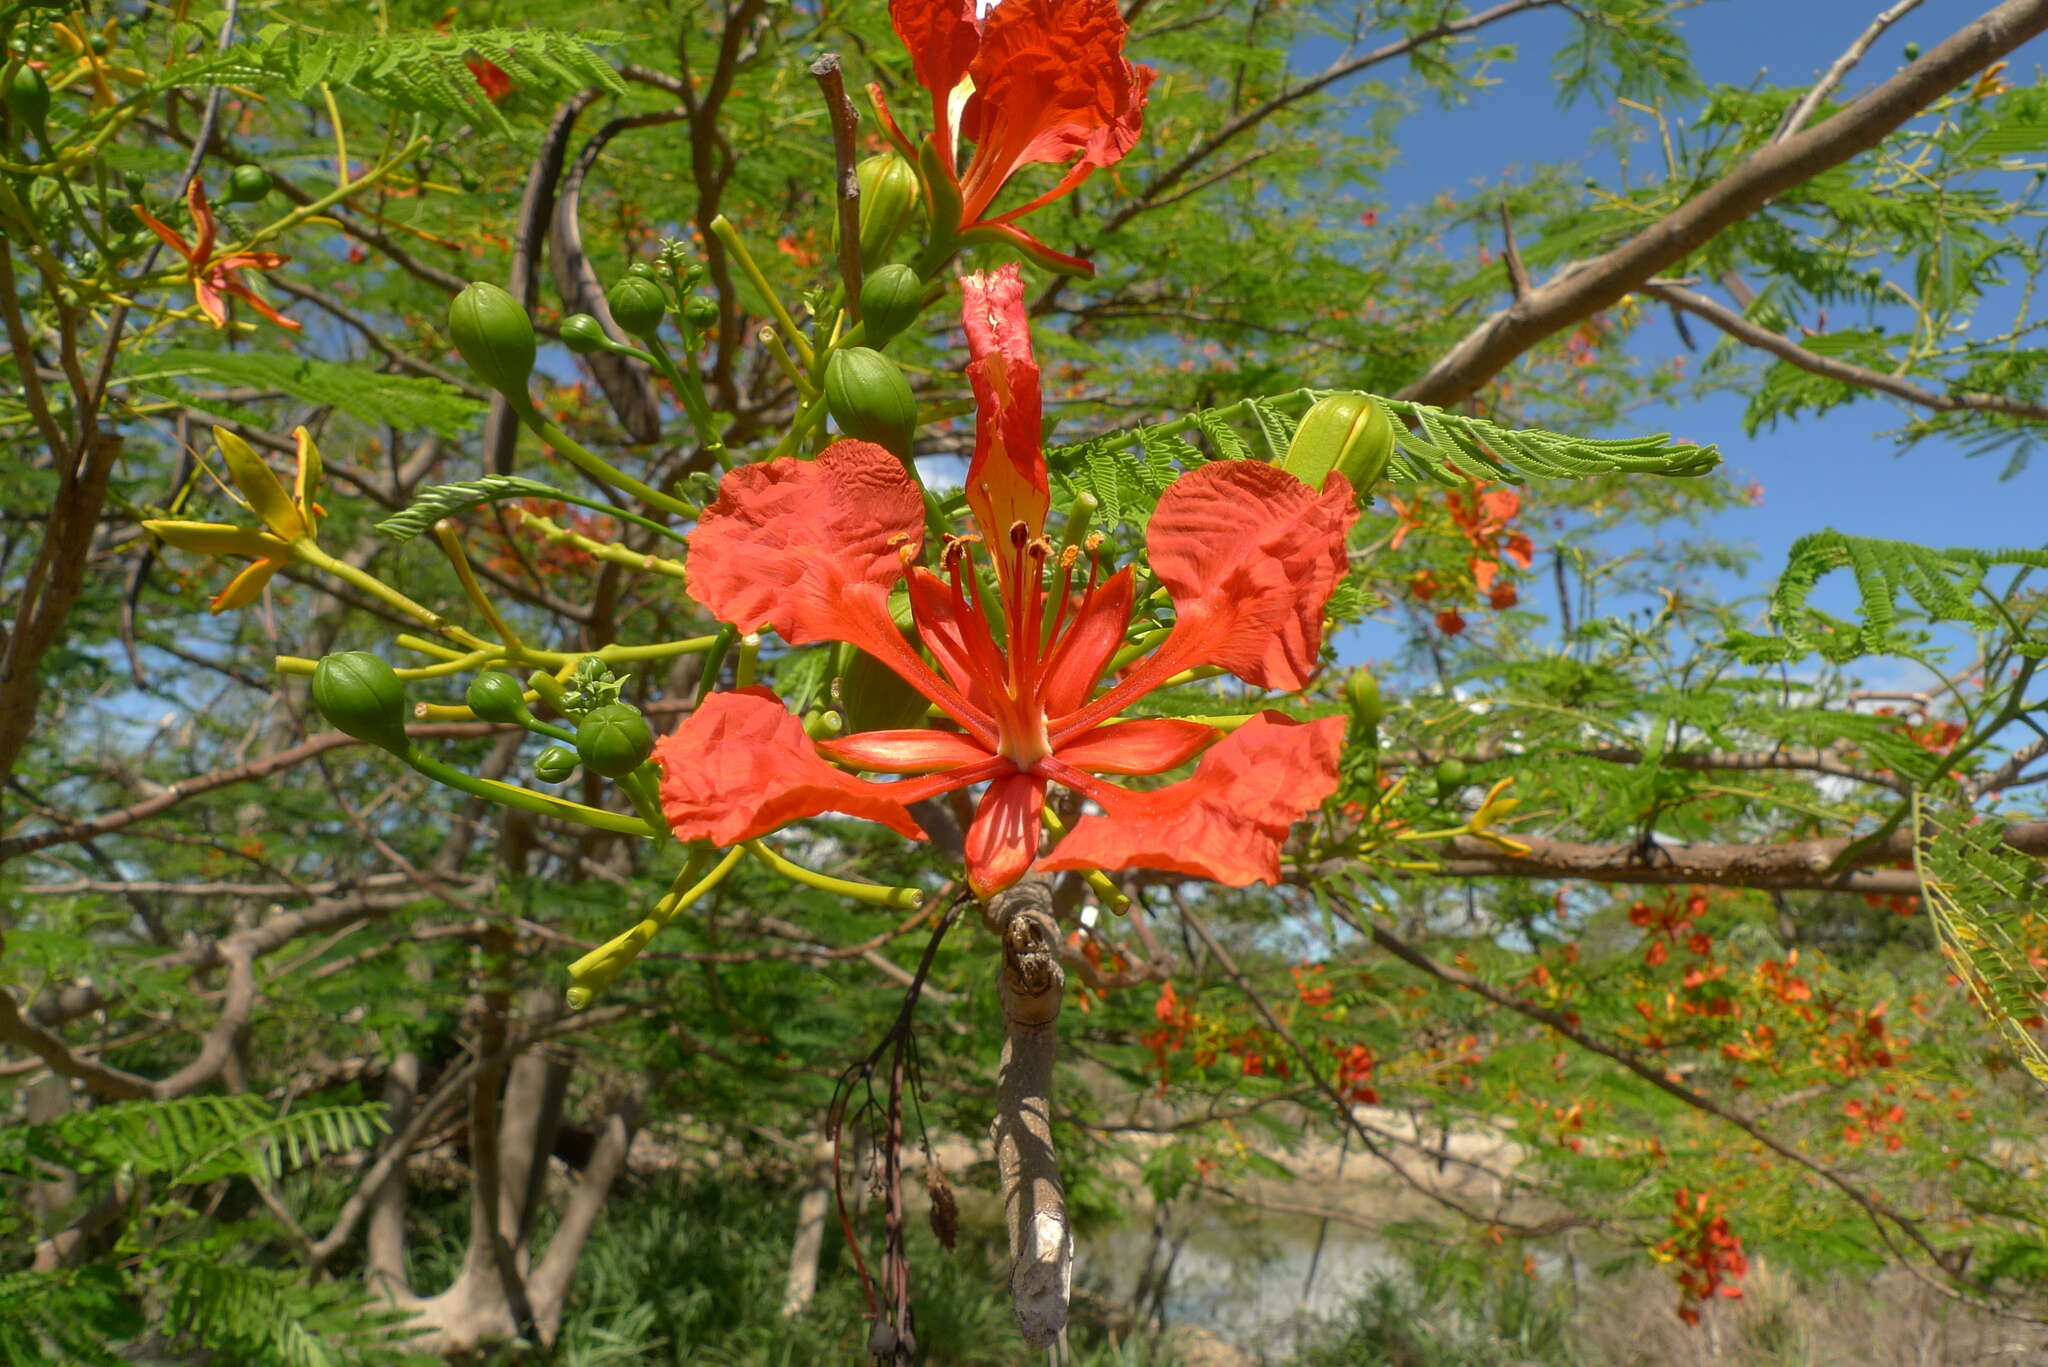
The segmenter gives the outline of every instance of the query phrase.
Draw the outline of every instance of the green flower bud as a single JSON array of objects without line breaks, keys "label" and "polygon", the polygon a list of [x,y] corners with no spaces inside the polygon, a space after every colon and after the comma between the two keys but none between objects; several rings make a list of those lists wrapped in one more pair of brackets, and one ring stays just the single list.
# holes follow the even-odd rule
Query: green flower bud
[{"label": "green flower bud", "polygon": [[605,349],[610,340],[599,321],[592,315],[579,313],[564,319],[560,328],[560,335],[565,345],[575,354],[586,355]]},{"label": "green flower bud", "polygon": [[1917,61],[1922,51],[1921,45],[1917,42],[1907,42],[1902,49],[1902,55],[1907,62]]},{"label": "green flower bud", "polygon": [[[856,169],[860,191],[859,208],[859,250],[864,269],[885,260],[915,212],[922,196],[915,170],[903,158],[892,152],[866,158]],[[838,237],[835,220],[835,248]]]},{"label": "green flower bud", "polygon": [[658,333],[666,316],[668,301],[667,292],[652,278],[629,273],[617,281],[607,293],[606,300],[615,321],[627,334],[649,340]]},{"label": "green flower bud", "polygon": [[1350,715],[1352,735],[1361,743],[1377,745],[1378,727],[1384,711],[1379,685],[1370,671],[1361,668],[1353,670],[1347,678],[1344,687],[1344,696]]},{"label": "green flower bud", "polygon": [[550,745],[542,750],[533,761],[532,770],[538,780],[551,784],[564,783],[574,775],[580,764],[578,752],[563,745]]},{"label": "green flower bud", "polygon": [[865,652],[851,649],[851,657],[840,672],[837,691],[849,732],[908,729],[923,725],[928,706],[925,697],[884,664]]},{"label": "green flower bud", "polygon": [[860,294],[860,304],[866,339],[874,347],[881,347],[915,321],[924,306],[924,285],[913,268],[902,264],[890,264],[878,268],[865,277]]},{"label": "green flower bud", "polygon": [[653,730],[638,709],[629,705],[614,703],[594,710],[583,718],[577,729],[577,748],[583,762],[594,772],[609,778],[621,778],[632,773],[651,753],[654,742]]},{"label": "green flower bud", "polygon": [[472,282],[452,301],[448,316],[449,330],[460,354],[477,377],[521,406],[527,402],[527,387],[536,359],[536,341],[532,324],[524,308],[505,290],[487,282]]},{"label": "green flower bud", "polygon": [[684,303],[683,310],[685,321],[693,328],[701,332],[712,330],[718,325],[720,314],[718,302],[710,296],[698,294],[690,296]]},{"label": "green flower bud", "polygon": [[1334,393],[1316,402],[1303,417],[1282,463],[1284,470],[1319,491],[1333,470],[1342,475],[1362,499],[1369,499],[1371,487],[1381,479],[1391,458],[1395,440],[1392,424],[1382,407],[1366,395]]},{"label": "green flower bud", "polygon": [[658,280],[658,272],[654,264],[644,261],[636,261],[629,264],[626,272],[628,276],[650,280]]},{"label": "green flower bud", "polygon": [[827,364],[824,381],[824,397],[828,413],[847,437],[873,442],[908,461],[917,421],[915,400],[907,380],[895,363],[870,347],[854,347],[835,350]]},{"label": "green flower bud", "polygon": [[147,185],[146,179],[139,173],[131,171],[123,174],[123,184],[127,198],[131,201],[139,201],[144,198]]},{"label": "green flower bud", "polygon": [[42,73],[21,62],[10,70],[0,71],[0,97],[12,117],[27,125],[44,143],[48,141],[46,122],[51,105],[51,94]]},{"label": "green flower bud", "polygon": [[1448,797],[1464,786],[1469,780],[1468,765],[1456,758],[1446,758],[1437,764],[1434,775],[1435,786],[1439,797]]},{"label": "green flower bud", "polygon": [[469,684],[466,701],[473,713],[482,720],[504,724],[522,723],[532,717],[523,697],[523,689],[516,679],[503,672],[493,670],[481,673]]},{"label": "green flower bud", "polygon": [[243,164],[234,169],[229,179],[227,199],[232,203],[254,203],[267,197],[273,188],[271,175],[263,167],[252,164]]},{"label": "green flower bud", "polygon": [[403,757],[412,748],[404,728],[409,713],[404,687],[390,664],[372,653],[353,651],[327,655],[317,663],[310,690],[315,708],[328,723],[346,735],[377,745]]}]

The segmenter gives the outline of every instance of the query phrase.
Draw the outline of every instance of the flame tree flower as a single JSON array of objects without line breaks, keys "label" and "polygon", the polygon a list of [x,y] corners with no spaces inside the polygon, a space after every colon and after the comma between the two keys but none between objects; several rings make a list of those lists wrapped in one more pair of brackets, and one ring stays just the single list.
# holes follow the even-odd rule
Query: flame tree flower
[{"label": "flame tree flower", "polygon": [[294,429],[297,463],[293,489],[288,493],[264,460],[241,437],[218,426],[213,434],[239,496],[264,525],[259,530],[230,524],[166,519],[145,520],[142,525],[174,548],[198,554],[246,557],[250,562],[210,603],[214,614],[245,607],[260,595],[272,577],[297,557],[300,548],[312,543],[322,511],[312,498],[320,479],[321,459],[305,427]]},{"label": "flame tree flower", "polygon": [[246,252],[215,256],[217,226],[201,181],[195,177],[188,186],[187,200],[197,241],[188,243],[182,235],[137,205],[131,207],[164,244],[185,260],[190,283],[200,308],[216,329],[227,326],[225,296],[241,297],[272,323],[296,332],[302,325],[278,312],[239,277],[242,270],[271,271],[289,262],[289,257],[269,252]]},{"label": "flame tree flower", "polygon": [[[1147,536],[1151,571],[1173,600],[1176,621],[1156,648],[1097,693],[1124,641],[1136,602],[1132,567],[1106,572],[1095,545],[1055,551],[1044,535],[1049,480],[1040,442],[1040,391],[1016,266],[963,279],[964,311],[979,420],[965,494],[979,533],[946,537],[937,572],[918,565],[925,521],[921,491],[894,456],[869,442],[839,441],[813,460],[780,459],[731,470],[691,536],[689,592],[742,633],[771,626],[791,645],[844,641],[875,657],[921,693],[956,729],[875,730],[817,743],[768,690],[716,693],[656,748],[665,816],[680,839],[731,845],[823,811],[844,812],[923,839],[908,804],[985,782],[965,843],[970,885],[984,898],[1020,879],[1036,860],[1047,786],[1056,782],[1094,801],[1103,814],[1084,817],[1038,867],[1048,870],[1160,868],[1238,886],[1279,879],[1279,849],[1289,826],[1335,791],[1343,718],[1301,723],[1267,712],[1229,731],[1181,718],[1117,719],[1129,706],[1189,668],[1214,664],[1263,689],[1300,690],[1317,666],[1325,604],[1346,571],[1345,536],[1357,513],[1349,484],[1333,475],[1320,493],[1273,465],[1221,460],[1184,474],[1161,496]],[[1151,791],[1130,791],[1099,776],[1162,774],[1205,752],[1191,778]],[[903,585],[919,639],[935,669],[893,623],[889,599]],[[858,778],[843,767],[904,776],[890,782]]]},{"label": "flame tree flower", "polygon": [[[932,126],[922,157],[892,118],[877,85],[868,87],[884,126],[901,151],[923,170],[932,217],[935,252],[990,239],[1009,242],[1052,270],[1092,275],[1088,262],[1056,252],[1015,225],[1015,220],[1071,192],[1095,170],[1118,162],[1139,138],[1146,94],[1154,73],[1123,58],[1127,26],[1115,0],[1005,0],[983,14],[975,0],[891,0],[891,21],[911,56],[916,79],[930,95]],[[990,217],[989,209],[1009,179],[1025,165],[1065,165],[1069,169],[1054,186],[1021,205]],[[963,136],[975,146],[963,172],[958,163],[957,140]]]}]

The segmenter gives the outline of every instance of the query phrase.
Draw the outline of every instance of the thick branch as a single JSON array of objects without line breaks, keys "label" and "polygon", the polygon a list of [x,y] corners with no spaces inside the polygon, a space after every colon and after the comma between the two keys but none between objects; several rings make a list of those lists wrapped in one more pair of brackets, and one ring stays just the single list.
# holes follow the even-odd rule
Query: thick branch
[{"label": "thick branch", "polygon": [[1048,882],[1029,878],[992,898],[984,917],[1002,938],[1003,958],[997,982],[1006,1030],[998,1080],[998,1110],[990,1128],[1010,1239],[1013,1310],[1026,1345],[1040,1348],[1056,1340],[1066,1326],[1074,1250],[1051,1128],[1051,1094],[1064,980],[1055,952],[1059,941]]},{"label": "thick branch", "polygon": [[[1587,845],[1514,833],[1514,838],[1531,847],[1525,856],[1511,856],[1485,841],[1464,835],[1451,841],[1442,874],[1455,877],[1569,878],[1603,882],[1649,884],[1707,884],[1765,889],[1841,891],[1880,894],[1919,894],[1920,884],[1911,869],[1871,869],[1911,858],[1911,832],[1901,829],[1869,847],[1852,850],[1857,838],[1844,837],[1769,844],[1735,845],[1632,844]],[[2010,823],[2002,831],[2003,842],[2018,853],[2048,857],[2048,821]],[[1850,864],[1867,866],[1828,872],[1846,852]]]},{"label": "thick branch", "polygon": [[2048,0],[2006,0],[1845,109],[1812,128],[1763,147],[1670,214],[1592,262],[1565,271],[1486,320],[1425,373],[1400,391],[1399,398],[1437,405],[1450,405],[1471,395],[1538,342],[1611,305],[1778,196],[1869,149],[1954,87],[2048,28]]}]

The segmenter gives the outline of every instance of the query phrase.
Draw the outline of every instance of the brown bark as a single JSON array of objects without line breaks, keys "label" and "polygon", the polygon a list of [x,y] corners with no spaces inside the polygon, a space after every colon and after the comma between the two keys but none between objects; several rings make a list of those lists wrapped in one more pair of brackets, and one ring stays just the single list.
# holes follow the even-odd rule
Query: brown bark
[{"label": "brown bark", "polygon": [[1052,912],[1050,883],[1033,877],[995,896],[985,910],[985,918],[1003,941],[998,987],[1006,1031],[998,1079],[998,1108],[991,1130],[1012,1256],[1010,1283],[1016,1321],[1026,1344],[1038,1348],[1059,1339],[1066,1325],[1074,1248],[1051,1128],[1051,1094],[1064,980],[1057,953],[1059,934]]}]

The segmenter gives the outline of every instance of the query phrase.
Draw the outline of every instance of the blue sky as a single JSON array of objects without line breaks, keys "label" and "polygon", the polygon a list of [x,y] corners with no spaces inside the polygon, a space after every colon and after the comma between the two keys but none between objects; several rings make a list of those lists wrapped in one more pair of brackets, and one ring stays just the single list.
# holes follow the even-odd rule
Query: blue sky
[{"label": "blue sky", "polygon": [[[2002,481],[2003,455],[1967,459],[1957,444],[1927,441],[1901,457],[1879,432],[1897,425],[1900,409],[1889,402],[1868,402],[1746,436],[1741,426],[1742,396],[1724,395],[1677,409],[1645,411],[1631,417],[1632,430],[1666,428],[1691,440],[1720,445],[1732,473],[1762,483],[1764,504],[1719,514],[1706,528],[1708,535],[1753,546],[1760,555],[1745,584],[1725,583],[1723,590],[1756,592],[1770,583],[1795,538],[1821,528],[1946,545],[2039,545],[2048,539],[2048,460],[2039,460],[2013,479]],[[1499,82],[1457,109],[1424,108],[1404,123],[1401,159],[1382,180],[1387,208],[1397,211],[1447,191],[1468,192],[1477,178],[1510,166],[1578,159],[1606,181],[1614,164],[1611,153],[1594,139],[1616,112],[1591,100],[1560,109],[1549,58],[1573,22],[1561,12],[1541,12],[1511,20],[1496,32],[1520,47],[1521,59],[1494,72]],[[1768,82],[1807,82],[1824,70],[1884,5],[1874,0],[1714,0],[1684,16],[1698,69],[1708,82],[1748,85],[1769,62]],[[1931,0],[1887,32],[1846,82],[1851,93],[1892,74],[1909,40],[1930,48],[1986,4]],[[1643,332],[1639,353],[1661,360],[1683,349],[1669,325],[1652,324]],[[2048,57],[2048,40],[2037,40],[2015,55],[2009,78],[2026,83]],[[1713,329],[1695,320],[1692,332],[1703,348],[1713,340]]]}]

